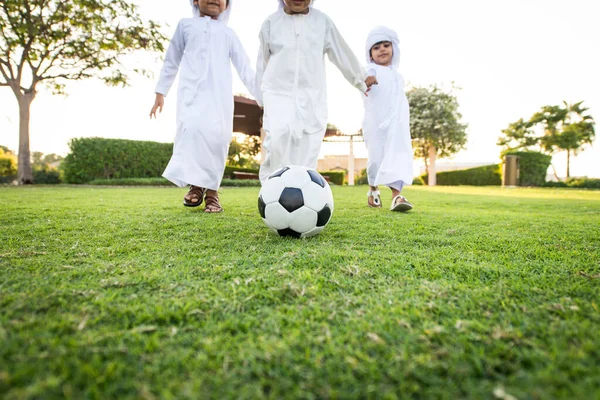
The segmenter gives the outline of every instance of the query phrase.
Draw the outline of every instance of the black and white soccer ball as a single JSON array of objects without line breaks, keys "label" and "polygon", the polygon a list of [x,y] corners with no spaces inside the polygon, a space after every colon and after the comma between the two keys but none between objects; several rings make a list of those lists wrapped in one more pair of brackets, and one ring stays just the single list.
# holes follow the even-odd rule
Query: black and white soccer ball
[{"label": "black and white soccer ball", "polygon": [[282,236],[289,236],[297,238],[304,238],[319,235],[331,219],[334,209],[334,203],[331,188],[325,179],[317,171],[301,166],[286,166],[274,172],[263,185],[260,191],[258,202],[259,212],[265,224],[273,231]]}]

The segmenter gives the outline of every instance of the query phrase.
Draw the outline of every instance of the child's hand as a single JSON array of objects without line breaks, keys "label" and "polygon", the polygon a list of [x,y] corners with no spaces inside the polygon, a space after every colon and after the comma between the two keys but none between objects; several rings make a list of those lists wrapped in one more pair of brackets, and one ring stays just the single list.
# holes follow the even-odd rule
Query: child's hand
[{"label": "child's hand", "polygon": [[377,78],[374,76],[368,76],[366,80],[365,79],[365,83],[367,86],[367,90],[365,93],[366,96],[371,89],[371,86],[379,84],[378,83]]},{"label": "child's hand", "polygon": [[164,95],[160,94],[161,93],[156,93],[156,97],[154,105],[151,110],[150,115],[150,119],[155,118],[156,120],[156,115],[157,109],[159,113],[161,113],[164,105]]}]

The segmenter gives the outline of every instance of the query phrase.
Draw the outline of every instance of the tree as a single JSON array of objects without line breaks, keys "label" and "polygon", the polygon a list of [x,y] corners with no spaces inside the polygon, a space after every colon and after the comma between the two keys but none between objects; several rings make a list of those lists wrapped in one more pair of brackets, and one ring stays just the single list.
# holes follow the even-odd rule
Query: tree
[{"label": "tree", "polygon": [[259,164],[255,157],[260,153],[260,142],[259,138],[251,136],[247,136],[241,143],[234,137],[230,144],[229,149],[227,163],[227,165],[245,168],[256,168]]},{"label": "tree", "polygon": [[502,131],[504,135],[498,139],[498,145],[503,146],[505,151],[520,149],[536,149],[552,155],[559,151],[567,151],[567,166],[566,177],[570,178],[570,166],[571,156],[575,155],[584,150],[585,145],[591,145],[595,137],[595,124],[593,119],[590,115],[586,114],[589,109],[582,106],[583,102],[572,104],[563,101],[563,105],[555,106],[544,106],[527,121],[521,119],[514,123],[510,124],[508,128]]},{"label": "tree", "polygon": [[585,145],[591,145],[595,137],[594,119],[585,113],[590,109],[581,106],[583,102],[572,104],[563,101],[563,106],[547,106],[543,107],[541,112],[536,113],[531,119],[532,124],[541,124],[544,128],[544,135],[540,139],[541,147],[547,152],[551,154],[560,151],[567,151],[567,160],[566,179],[570,178],[570,167],[571,155],[576,155],[583,150]]},{"label": "tree", "polygon": [[446,92],[434,85],[426,88],[414,88],[407,92],[410,108],[410,125],[416,156],[424,159],[428,172],[429,180],[428,184],[433,187],[436,183],[436,175],[435,168],[436,158],[443,158],[452,155],[465,148],[467,140],[467,125],[460,122],[462,116],[458,110],[459,105],[456,97],[453,92]]},{"label": "tree", "polygon": [[127,85],[129,80],[128,71],[121,62],[122,56],[138,50],[164,51],[163,43],[166,38],[160,33],[158,24],[153,21],[143,21],[138,12],[137,7],[125,0],[0,0],[0,86],[9,87],[14,94],[19,106],[19,126],[18,177],[21,184],[32,183],[29,136],[30,108],[40,85],[44,85],[57,94],[62,94],[68,81],[98,78],[110,86]]},{"label": "tree", "polygon": [[55,163],[60,163],[63,159],[63,157],[53,153],[49,154],[45,154],[41,152],[31,152],[31,164],[33,168],[39,167],[40,168],[46,166],[51,166]]}]

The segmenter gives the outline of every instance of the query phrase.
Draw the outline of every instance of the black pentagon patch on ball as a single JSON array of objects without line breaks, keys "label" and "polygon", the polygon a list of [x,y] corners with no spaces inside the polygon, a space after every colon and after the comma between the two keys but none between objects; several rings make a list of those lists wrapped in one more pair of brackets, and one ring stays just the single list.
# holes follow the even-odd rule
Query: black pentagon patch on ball
[{"label": "black pentagon patch on ball", "polygon": [[312,170],[308,170],[308,174],[310,175],[312,182],[313,182],[321,186],[321,187],[325,187],[326,183],[327,183],[325,179],[316,171]]},{"label": "black pentagon patch on ball", "polygon": [[265,211],[266,205],[263,200],[261,195],[260,197],[259,195],[258,202],[258,209],[260,214],[263,219],[265,218]]},{"label": "black pentagon patch on ball", "polygon": [[331,210],[327,204],[322,210],[317,213],[318,217],[317,222],[317,227],[322,227],[326,225],[331,217],[332,213]]},{"label": "black pentagon patch on ball", "polygon": [[269,179],[270,179],[274,178],[279,177],[288,170],[291,168],[287,167],[283,167],[271,174],[268,178]]},{"label": "black pentagon patch on ball", "polygon": [[287,211],[291,213],[304,206],[304,200],[303,195],[301,189],[293,188],[285,188],[282,193],[280,197],[279,202]]},{"label": "black pentagon patch on ball", "polygon": [[297,238],[297,239],[301,238],[301,234],[289,228],[281,230],[278,230],[278,234],[282,237],[290,237]]}]

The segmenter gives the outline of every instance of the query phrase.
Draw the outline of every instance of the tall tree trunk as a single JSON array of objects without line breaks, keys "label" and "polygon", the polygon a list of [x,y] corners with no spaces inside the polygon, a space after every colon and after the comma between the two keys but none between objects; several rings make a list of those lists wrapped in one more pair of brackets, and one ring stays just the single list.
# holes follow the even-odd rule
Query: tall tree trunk
[{"label": "tall tree trunk", "polygon": [[19,142],[18,165],[18,176],[19,184],[33,184],[33,179],[30,157],[30,112],[31,104],[35,96],[35,92],[29,92],[24,94],[18,99],[19,107]]},{"label": "tall tree trunk", "polygon": [[567,150],[567,167],[566,178],[569,179],[570,177],[570,150]]},{"label": "tall tree trunk", "polygon": [[431,186],[436,186],[436,155],[437,151],[435,147],[436,146],[430,145],[428,150],[429,160],[428,181],[428,185]]}]

